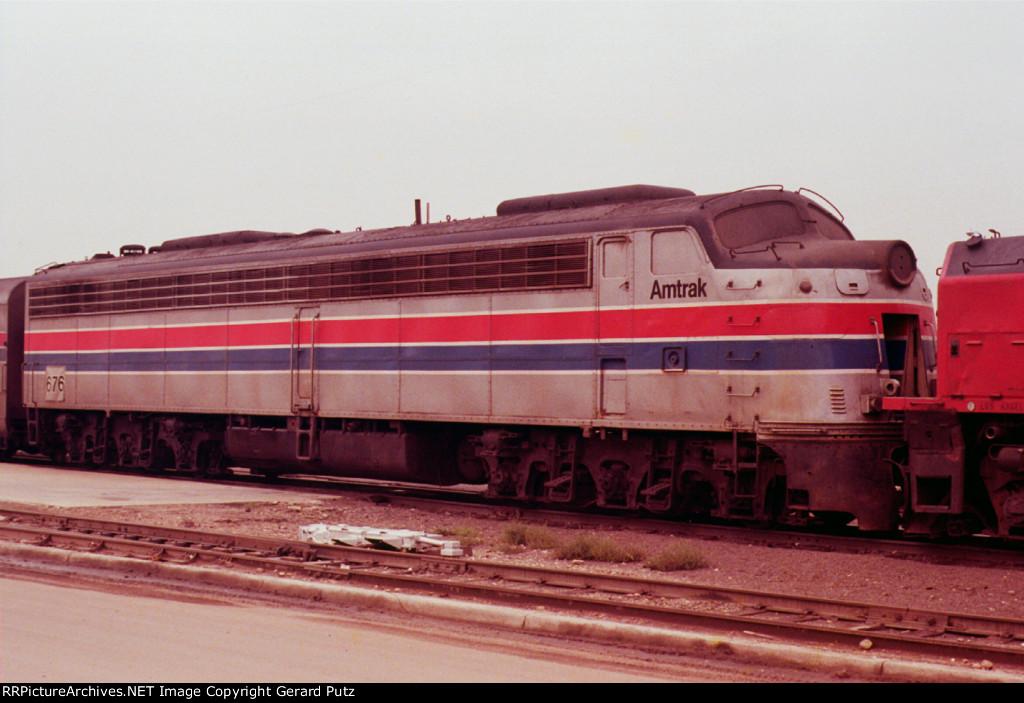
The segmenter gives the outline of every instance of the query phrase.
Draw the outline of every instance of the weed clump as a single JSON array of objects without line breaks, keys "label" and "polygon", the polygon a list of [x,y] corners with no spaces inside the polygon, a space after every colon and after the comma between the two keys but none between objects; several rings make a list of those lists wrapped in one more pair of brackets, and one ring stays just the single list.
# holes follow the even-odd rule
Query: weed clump
[{"label": "weed clump", "polygon": [[697,548],[687,543],[675,543],[662,551],[646,560],[644,566],[650,569],[660,571],[672,571],[693,570],[704,568],[708,565],[708,561],[704,554]]},{"label": "weed clump", "polygon": [[623,546],[607,538],[591,534],[578,536],[556,549],[556,557],[560,559],[611,562],[620,563],[642,561],[645,557],[644,549],[634,546]]},{"label": "weed clump", "polygon": [[450,528],[443,528],[434,531],[443,536],[452,538],[458,540],[462,546],[475,546],[481,544],[483,537],[482,533],[475,528],[463,526],[457,526]]},{"label": "weed clump", "polygon": [[502,534],[502,540],[506,545],[543,549],[549,549],[559,546],[560,541],[556,534],[547,528],[521,523],[511,523],[504,528]]}]

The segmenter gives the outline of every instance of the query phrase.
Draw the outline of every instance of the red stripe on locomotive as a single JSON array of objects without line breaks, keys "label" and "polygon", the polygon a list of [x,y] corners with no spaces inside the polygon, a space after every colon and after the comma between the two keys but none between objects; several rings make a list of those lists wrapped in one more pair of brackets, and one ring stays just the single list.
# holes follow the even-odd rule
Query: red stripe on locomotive
[{"label": "red stripe on locomotive", "polygon": [[[317,344],[408,344],[566,341],[596,339],[599,325],[601,338],[640,339],[776,336],[780,337],[866,335],[877,333],[870,319],[885,313],[919,314],[925,321],[934,321],[930,309],[919,305],[874,302],[867,306],[844,303],[741,305],[702,307],[645,307],[600,311],[549,311],[532,313],[342,319],[320,319],[315,325]],[[293,327],[292,320],[146,328],[59,330],[34,330],[27,333],[26,347],[28,352],[97,351],[127,349],[165,349],[285,346],[298,334],[298,343],[309,343],[314,331],[314,324],[306,319]]]}]

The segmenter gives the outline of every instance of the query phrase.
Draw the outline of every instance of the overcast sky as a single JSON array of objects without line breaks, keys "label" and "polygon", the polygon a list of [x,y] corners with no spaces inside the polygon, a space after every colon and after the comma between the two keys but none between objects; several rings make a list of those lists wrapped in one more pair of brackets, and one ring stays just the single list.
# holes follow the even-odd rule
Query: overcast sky
[{"label": "overcast sky", "polygon": [[932,283],[946,247],[972,229],[1024,236],[1024,3],[408,3],[0,2],[0,277],[25,275],[50,262],[81,259],[131,243],[151,246],[172,238],[242,229],[300,232],[319,227],[342,230],[410,224],[415,197],[430,203],[432,219],[488,216],[506,198],[638,183],[683,187],[705,194],[769,183],[812,188],[835,202],[858,239],[907,239]]}]

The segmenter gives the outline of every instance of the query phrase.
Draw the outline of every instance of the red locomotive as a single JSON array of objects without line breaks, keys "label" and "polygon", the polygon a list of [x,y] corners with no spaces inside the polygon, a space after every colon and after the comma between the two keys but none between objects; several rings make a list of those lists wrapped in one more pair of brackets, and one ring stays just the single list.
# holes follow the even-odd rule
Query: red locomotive
[{"label": "red locomotive", "polygon": [[933,398],[887,397],[884,408],[905,412],[904,430],[909,454],[902,466],[907,494],[903,527],[909,533],[958,535],[986,531],[1005,537],[1024,537],[1024,237],[1002,238],[995,232],[989,239],[977,235],[949,247],[938,286],[937,395]]}]

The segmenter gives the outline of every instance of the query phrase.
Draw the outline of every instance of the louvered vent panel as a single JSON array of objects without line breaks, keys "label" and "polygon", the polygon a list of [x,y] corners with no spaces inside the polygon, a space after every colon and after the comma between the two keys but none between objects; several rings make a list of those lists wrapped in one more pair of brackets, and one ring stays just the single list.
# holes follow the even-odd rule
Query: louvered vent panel
[{"label": "louvered vent panel", "polygon": [[845,391],[843,388],[831,388],[829,394],[831,406],[831,410],[833,414],[846,414],[847,410],[846,406]]},{"label": "louvered vent panel", "polygon": [[149,310],[161,310],[232,305],[268,304],[289,301],[298,303],[367,298],[590,287],[590,247],[588,239],[572,241],[446,251],[268,267],[102,281],[29,285],[29,316],[34,318]]}]

